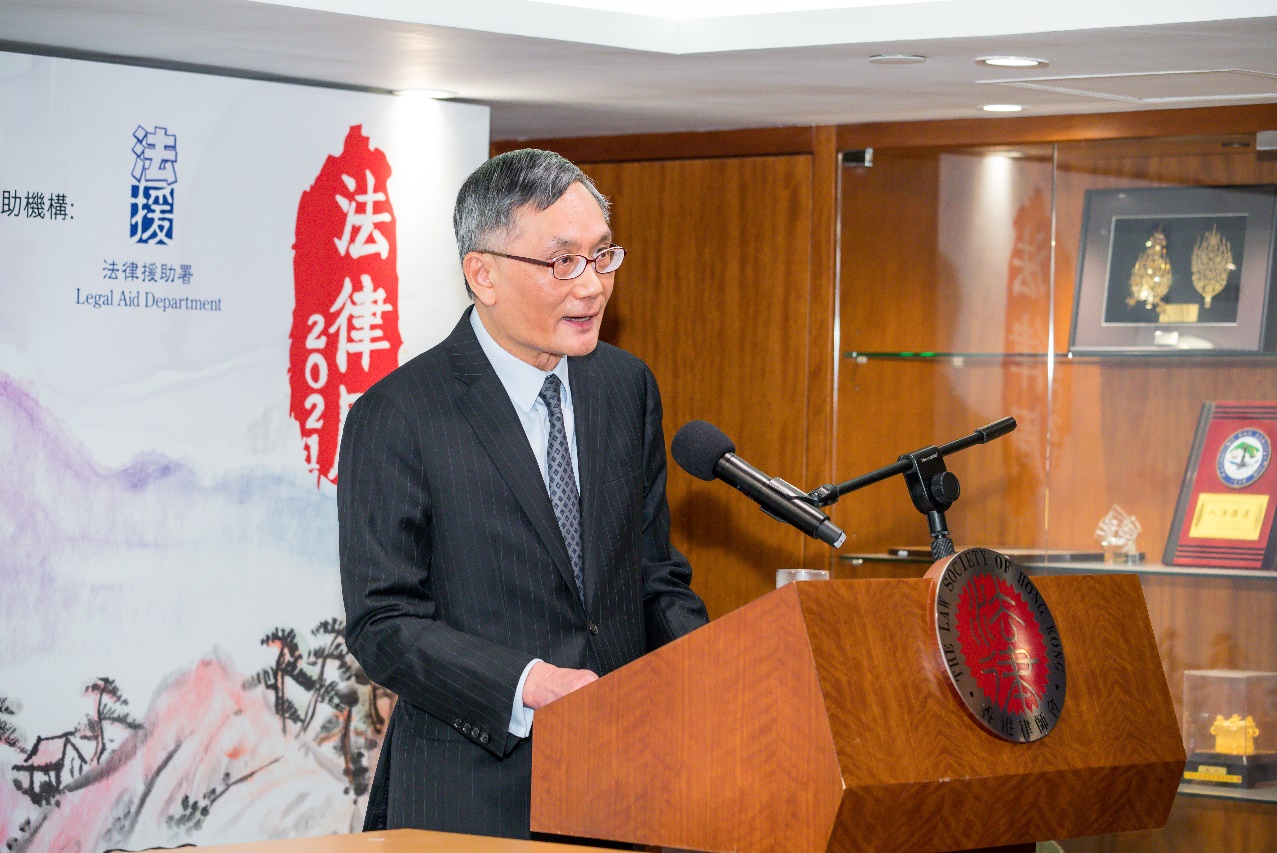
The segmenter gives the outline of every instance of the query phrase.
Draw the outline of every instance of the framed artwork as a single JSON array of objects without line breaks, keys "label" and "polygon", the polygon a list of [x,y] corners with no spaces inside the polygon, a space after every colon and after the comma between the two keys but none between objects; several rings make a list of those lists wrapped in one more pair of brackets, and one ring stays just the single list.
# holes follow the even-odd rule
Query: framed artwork
[{"label": "framed artwork", "polygon": [[1262,570],[1272,570],[1277,578],[1277,532],[1273,521],[1277,510],[1277,465],[1271,464],[1277,435],[1277,401],[1241,401],[1237,402],[1208,402],[1203,405],[1163,558],[1166,565]]},{"label": "framed artwork", "polygon": [[1255,186],[1091,190],[1086,192],[1070,345],[1073,353],[1254,353],[1277,350],[1277,299],[1273,294],[1274,229],[1277,186]]}]

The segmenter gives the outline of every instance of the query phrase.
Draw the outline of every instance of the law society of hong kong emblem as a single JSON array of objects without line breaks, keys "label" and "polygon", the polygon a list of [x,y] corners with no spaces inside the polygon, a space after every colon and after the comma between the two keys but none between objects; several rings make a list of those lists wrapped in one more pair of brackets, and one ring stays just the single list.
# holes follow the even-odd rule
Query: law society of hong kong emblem
[{"label": "law society of hong kong emblem", "polygon": [[1007,741],[1026,743],[1041,739],[1052,731],[1064,710],[1066,683],[1064,647],[1048,604],[1024,570],[1004,555],[984,547],[959,551],[940,565],[935,591],[934,614],[939,646],[951,683],[968,710],[984,728]]},{"label": "law society of hong kong emblem", "polygon": [[1264,473],[1271,459],[1271,444],[1267,435],[1258,429],[1246,428],[1233,433],[1222,445],[1216,461],[1216,469],[1221,482],[1232,488],[1241,489],[1253,484]]}]

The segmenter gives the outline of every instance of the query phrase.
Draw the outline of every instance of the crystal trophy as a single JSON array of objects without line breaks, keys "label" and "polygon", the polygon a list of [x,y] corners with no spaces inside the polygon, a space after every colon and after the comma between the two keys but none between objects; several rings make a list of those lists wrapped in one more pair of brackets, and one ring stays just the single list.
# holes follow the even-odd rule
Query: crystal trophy
[{"label": "crystal trophy", "polygon": [[1143,555],[1136,549],[1136,538],[1142,528],[1135,516],[1127,513],[1115,504],[1101,520],[1095,531],[1095,538],[1099,541],[1104,553],[1104,562],[1108,564],[1121,563],[1135,564],[1143,561]]}]

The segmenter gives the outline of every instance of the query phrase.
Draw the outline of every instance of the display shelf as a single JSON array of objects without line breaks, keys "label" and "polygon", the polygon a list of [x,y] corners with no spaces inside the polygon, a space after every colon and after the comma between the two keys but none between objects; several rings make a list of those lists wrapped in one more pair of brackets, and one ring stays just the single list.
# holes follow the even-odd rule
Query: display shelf
[{"label": "display shelf", "polygon": [[1233,788],[1226,788],[1210,785],[1191,783],[1181,783],[1177,792],[1183,796],[1203,797],[1260,802],[1277,803],[1277,786],[1263,787],[1249,789]]},{"label": "display shelf", "polygon": [[1277,359],[1277,352],[1248,352],[1199,350],[1175,350],[1103,353],[978,351],[970,352],[946,351],[871,351],[849,350],[842,353],[843,359],[888,361],[901,360],[941,361],[957,359],[994,362],[1003,361],[1046,361],[1053,358],[1057,364],[1102,364],[1113,362],[1165,360],[1170,359],[1179,365],[1199,360],[1205,363],[1219,363],[1226,360],[1229,364],[1251,362],[1268,365]]},{"label": "display shelf", "polygon": [[1027,565],[1038,573],[1066,574],[1087,573],[1130,573],[1154,575],[1269,579],[1277,580],[1277,570],[1254,570],[1184,566],[1168,566],[1158,562],[1150,562],[1131,564],[1108,564],[1096,562],[1050,563],[1036,563]]},{"label": "display shelf", "polygon": [[[1199,567],[1168,566],[1158,562],[1150,562],[1127,564],[1107,564],[1101,561],[1083,561],[1053,562],[1020,559],[1020,564],[1034,574],[1130,573],[1138,574],[1179,576],[1244,578],[1277,580],[1277,570],[1251,570]],[[851,565],[861,565],[865,563],[928,564],[933,561],[928,557],[907,555],[867,553],[840,554],[840,560]]]},{"label": "display shelf", "polygon": [[[965,359],[995,361],[1016,360],[1045,360],[1052,354],[1041,352],[1027,352],[1023,353],[1007,352],[992,352],[988,351],[976,352],[922,351],[913,352],[907,351],[896,352],[878,351],[853,351],[843,353],[844,358],[853,359],[892,360],[930,360]],[[1066,354],[1058,353],[1055,358],[1064,358]]]},{"label": "display shelf", "polygon": [[848,553],[838,555],[841,561],[855,565],[859,565],[868,562],[901,563],[916,563],[920,564],[933,562],[928,558],[891,554],[863,553]]}]

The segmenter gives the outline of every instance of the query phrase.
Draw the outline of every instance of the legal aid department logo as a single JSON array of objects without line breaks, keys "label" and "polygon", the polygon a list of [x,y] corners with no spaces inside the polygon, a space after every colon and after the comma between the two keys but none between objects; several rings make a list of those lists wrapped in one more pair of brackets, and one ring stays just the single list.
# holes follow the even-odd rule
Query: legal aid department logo
[{"label": "legal aid department logo", "polygon": [[1271,444],[1267,435],[1258,429],[1246,428],[1233,433],[1222,445],[1216,461],[1216,471],[1222,483],[1231,488],[1240,489],[1251,485],[1263,475],[1271,459]]},{"label": "legal aid department logo", "polygon": [[178,155],[177,138],[167,127],[156,125],[149,129],[139,124],[133,134],[132,152],[135,158],[131,172],[130,211],[130,239],[139,244],[170,245],[174,238],[174,221]]},{"label": "legal aid department logo", "polygon": [[319,485],[323,480],[336,483],[340,442],[346,418],[352,405],[372,384],[397,367],[402,338],[399,331],[396,220],[388,188],[391,168],[384,151],[374,148],[359,124],[349,128],[340,156],[328,156],[311,188],[302,194],[297,213],[294,249],[295,304],[290,339],[290,415],[299,425],[304,463]]},{"label": "legal aid department logo", "polygon": [[1028,743],[1045,737],[1054,728],[1064,709],[1066,669],[1062,642],[1048,605],[1024,570],[1002,554],[983,547],[961,551],[949,558],[936,584],[934,611],[938,640],[951,683],[968,710],[985,729],[1004,740]]}]

